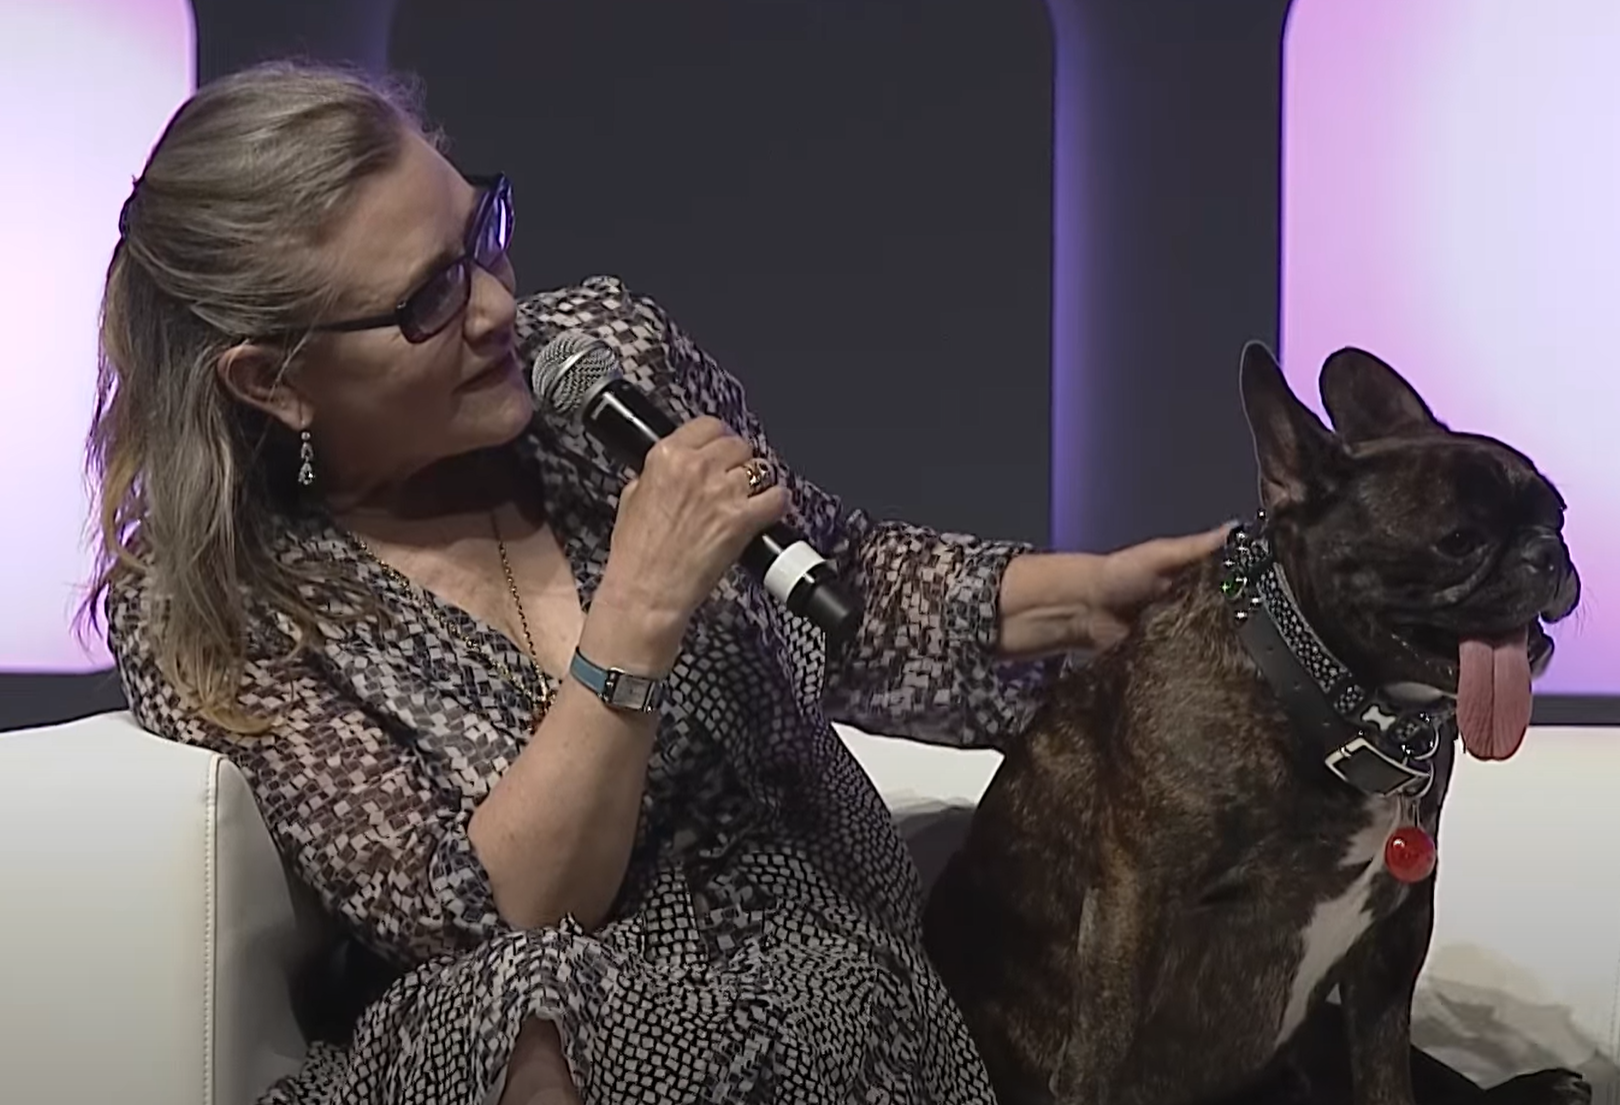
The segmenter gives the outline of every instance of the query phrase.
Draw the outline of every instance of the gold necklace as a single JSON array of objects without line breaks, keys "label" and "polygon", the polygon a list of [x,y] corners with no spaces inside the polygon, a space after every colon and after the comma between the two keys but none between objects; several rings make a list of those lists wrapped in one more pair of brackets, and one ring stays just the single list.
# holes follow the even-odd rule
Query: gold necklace
[{"label": "gold necklace", "polygon": [[[527,698],[532,709],[537,715],[550,698],[550,689],[541,677],[538,695],[528,680],[520,679],[494,654],[477,646],[454,626],[447,623],[429,603],[423,604],[441,631],[453,637],[470,652],[482,652],[505,680]],[[540,666],[527,619],[524,604],[511,567],[505,542],[500,532],[496,513],[491,511],[489,518],[507,586],[515,607],[530,660],[538,672]],[[360,536],[351,532],[354,541],[376,565],[408,591],[421,589],[391,565],[378,556]]]}]

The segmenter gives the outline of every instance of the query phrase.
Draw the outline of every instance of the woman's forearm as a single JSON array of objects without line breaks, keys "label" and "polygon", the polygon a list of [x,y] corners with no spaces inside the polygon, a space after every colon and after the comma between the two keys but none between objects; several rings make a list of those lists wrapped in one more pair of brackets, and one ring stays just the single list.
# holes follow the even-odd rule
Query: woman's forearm
[{"label": "woman's forearm", "polygon": [[1035,658],[1083,645],[1084,629],[1094,598],[1093,580],[1103,558],[1093,553],[1035,553],[1016,557],[1007,564],[999,591],[1000,625],[999,654],[1010,659]]},{"label": "woman's forearm", "polygon": [[[499,913],[513,927],[531,928],[554,924],[568,915],[590,930],[604,921],[624,877],[636,831],[647,765],[656,733],[657,715],[624,713],[607,707],[592,691],[566,678],[525,749],[475,811],[468,831],[474,850],[488,873]],[[581,652],[600,666],[658,675],[668,670],[678,651],[683,625],[651,624],[646,614],[616,609],[611,596],[599,592],[580,639]]]}]

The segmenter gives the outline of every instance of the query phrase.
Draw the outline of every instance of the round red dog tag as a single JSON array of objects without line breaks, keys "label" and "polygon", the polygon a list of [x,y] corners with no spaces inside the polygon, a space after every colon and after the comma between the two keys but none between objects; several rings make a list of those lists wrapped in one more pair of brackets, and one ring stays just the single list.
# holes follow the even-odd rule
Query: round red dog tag
[{"label": "round red dog tag", "polygon": [[1392,876],[1400,881],[1410,884],[1419,882],[1430,877],[1436,866],[1436,848],[1434,840],[1421,826],[1407,825],[1396,829],[1387,840],[1384,855],[1385,866]]}]

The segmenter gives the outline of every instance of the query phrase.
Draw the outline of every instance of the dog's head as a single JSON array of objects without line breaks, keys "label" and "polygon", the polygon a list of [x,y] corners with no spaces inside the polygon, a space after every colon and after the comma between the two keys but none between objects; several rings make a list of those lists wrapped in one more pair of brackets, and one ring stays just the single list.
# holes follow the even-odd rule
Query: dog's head
[{"label": "dog's head", "polygon": [[1325,642],[1365,683],[1392,688],[1429,687],[1455,696],[1464,745],[1478,758],[1504,758],[1516,751],[1529,721],[1530,680],[1545,669],[1554,647],[1543,626],[1567,617],[1579,603],[1580,581],[1562,536],[1565,503],[1529,458],[1496,439],[1448,430],[1396,370],[1368,352],[1347,347],[1329,357],[1320,375],[1320,390],[1333,432],[1293,395],[1275,359],[1261,344],[1251,342],[1243,352],[1241,391],[1256,450],[1262,502],[1270,518],[1273,546],[1304,614]]}]

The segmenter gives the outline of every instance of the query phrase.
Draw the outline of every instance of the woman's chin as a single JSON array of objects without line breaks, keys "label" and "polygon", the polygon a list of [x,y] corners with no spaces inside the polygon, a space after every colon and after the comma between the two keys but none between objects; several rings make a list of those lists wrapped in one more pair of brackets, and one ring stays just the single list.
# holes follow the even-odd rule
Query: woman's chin
[{"label": "woman's chin", "polygon": [[491,447],[506,444],[518,438],[528,427],[536,414],[532,394],[521,383],[481,392],[475,399],[470,395],[462,404],[459,418],[468,432],[460,436],[479,439],[479,447]]}]

